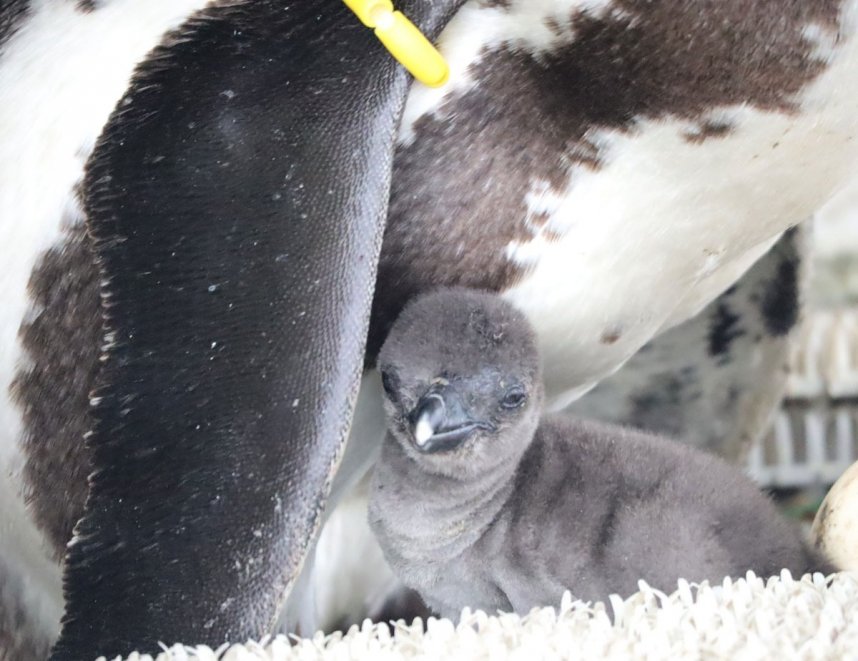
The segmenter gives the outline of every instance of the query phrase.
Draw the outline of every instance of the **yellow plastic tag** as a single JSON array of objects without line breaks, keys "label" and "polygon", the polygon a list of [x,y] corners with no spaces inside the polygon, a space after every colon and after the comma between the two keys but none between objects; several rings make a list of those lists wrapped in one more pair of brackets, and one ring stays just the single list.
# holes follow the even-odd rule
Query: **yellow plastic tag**
[{"label": "yellow plastic tag", "polygon": [[449,68],[443,57],[438,51],[411,21],[400,12],[394,10],[391,0],[342,0],[354,12],[364,25],[374,29],[375,34],[393,56],[420,82],[431,87],[440,87],[449,79]]}]

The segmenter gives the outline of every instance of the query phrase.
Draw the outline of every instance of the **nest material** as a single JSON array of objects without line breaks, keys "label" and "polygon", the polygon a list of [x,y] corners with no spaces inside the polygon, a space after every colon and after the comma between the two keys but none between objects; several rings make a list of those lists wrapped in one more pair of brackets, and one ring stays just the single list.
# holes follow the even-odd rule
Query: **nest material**
[{"label": "nest material", "polygon": [[[189,648],[177,644],[156,657],[156,661],[266,661],[445,659],[519,659],[526,661],[537,659],[773,659],[858,659],[858,573],[839,573],[826,578],[819,574],[795,580],[786,572],[764,581],[750,573],[742,580],[725,579],[721,585],[679,583],[677,591],[668,596],[641,583],[639,592],[624,600],[612,596],[609,605],[583,603],[565,595],[559,609],[550,608],[536,609],[524,617],[511,614],[490,615],[465,610],[458,626],[445,619],[416,620],[410,625],[400,622],[393,625],[365,623],[344,633],[294,640],[282,637],[215,650],[204,647]],[[133,654],[128,661],[152,661],[152,657]]]}]

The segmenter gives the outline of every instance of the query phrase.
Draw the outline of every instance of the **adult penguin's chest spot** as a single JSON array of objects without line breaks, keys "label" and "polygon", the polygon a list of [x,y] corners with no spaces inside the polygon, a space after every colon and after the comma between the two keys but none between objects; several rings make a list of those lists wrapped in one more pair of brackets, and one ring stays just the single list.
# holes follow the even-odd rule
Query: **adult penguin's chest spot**
[{"label": "adult penguin's chest spot", "polygon": [[452,67],[451,84],[440,91],[415,88],[407,104],[394,167],[390,217],[382,253],[371,346],[383,339],[385,326],[410,296],[431,287],[456,284],[503,291],[529,313],[559,374],[547,370],[548,387],[580,386],[612,371],[662,327],[693,314],[734,280],[787,227],[811,215],[855,163],[856,95],[846,81],[858,73],[852,16],[858,2],[795,0],[791,2],[727,0],[704,7],[686,2],[560,0],[538,4],[512,0],[503,3],[473,2],[465,6],[440,38]]}]

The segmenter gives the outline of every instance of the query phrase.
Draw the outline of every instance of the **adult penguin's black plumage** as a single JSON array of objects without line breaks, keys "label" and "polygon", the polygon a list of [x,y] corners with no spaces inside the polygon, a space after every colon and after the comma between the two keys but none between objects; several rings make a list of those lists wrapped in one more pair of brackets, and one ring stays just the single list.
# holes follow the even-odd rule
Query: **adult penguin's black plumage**
[{"label": "adult penguin's black plumage", "polygon": [[[262,634],[273,625],[319,525],[327,494],[346,435],[359,382],[390,181],[391,146],[408,83],[405,73],[341,4],[268,2],[214,4],[191,19],[143,66],[103,132],[88,165],[85,183],[87,219],[105,281],[108,356],[97,393],[93,446],[95,470],[84,515],[66,561],[66,616],[54,659],[123,653],[158,642],[240,640]],[[433,39],[459,2],[407,3],[403,6]]]}]

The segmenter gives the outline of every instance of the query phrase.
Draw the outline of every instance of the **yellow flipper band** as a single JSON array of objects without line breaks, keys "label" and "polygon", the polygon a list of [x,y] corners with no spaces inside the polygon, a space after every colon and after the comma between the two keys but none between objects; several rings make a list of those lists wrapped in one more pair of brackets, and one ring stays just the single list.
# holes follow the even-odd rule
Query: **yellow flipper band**
[{"label": "yellow flipper band", "polygon": [[399,11],[394,11],[391,0],[344,0],[345,4],[355,13],[364,25],[373,29],[378,38],[395,58],[420,82],[431,87],[438,87],[447,82],[449,75],[449,68],[444,58],[412,22]]}]

